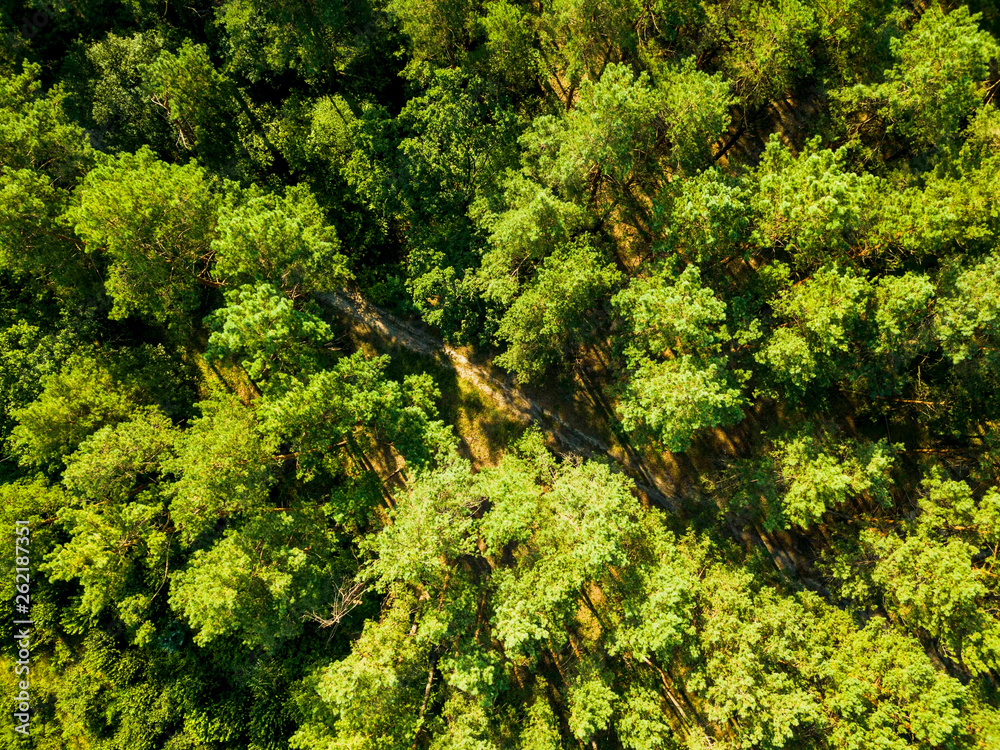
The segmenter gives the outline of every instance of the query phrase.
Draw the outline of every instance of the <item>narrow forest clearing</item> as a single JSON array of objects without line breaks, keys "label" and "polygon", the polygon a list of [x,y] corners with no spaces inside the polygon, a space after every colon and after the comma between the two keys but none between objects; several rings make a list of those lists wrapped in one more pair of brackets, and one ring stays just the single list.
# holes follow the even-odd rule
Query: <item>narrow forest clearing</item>
[{"label": "narrow forest clearing", "polygon": [[[634,479],[641,493],[651,502],[675,510],[682,501],[668,475],[661,471],[652,474],[635,451],[587,433],[571,425],[568,419],[528,396],[507,377],[484,365],[476,365],[465,355],[417,327],[351,293],[329,293],[318,295],[319,300],[355,327],[355,341],[380,353],[405,352],[437,365],[423,370],[435,375],[439,385],[448,381],[448,372],[454,372],[458,381],[467,385],[443,386],[445,414],[465,444],[471,459],[483,466],[495,465],[505,447],[530,425],[540,428],[557,452],[580,459],[602,456],[615,462]],[[565,401],[562,408],[572,414],[572,409]]]}]

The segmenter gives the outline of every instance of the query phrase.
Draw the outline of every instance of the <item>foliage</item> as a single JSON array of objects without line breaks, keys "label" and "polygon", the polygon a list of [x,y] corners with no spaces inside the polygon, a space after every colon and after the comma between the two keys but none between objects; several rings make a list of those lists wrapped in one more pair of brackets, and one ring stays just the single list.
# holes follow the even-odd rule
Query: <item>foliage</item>
[{"label": "foliage", "polygon": [[509,343],[508,349],[496,360],[499,364],[517,373],[519,380],[528,381],[541,375],[556,362],[562,359],[572,340],[573,332],[579,329],[594,305],[620,278],[620,274],[612,265],[603,263],[600,255],[585,239],[562,246],[545,260],[534,279],[502,318],[497,335]]},{"label": "foliage", "polygon": [[870,446],[860,446],[845,440],[833,453],[823,450],[812,436],[805,432],[791,439],[778,441],[775,449],[776,467],[785,490],[780,502],[780,510],[774,514],[789,524],[796,524],[805,528],[821,519],[826,511],[837,508],[849,497],[863,496],[885,504],[890,503],[888,473],[892,463],[891,450],[884,440]]},{"label": "foliage", "polygon": [[816,29],[815,13],[809,4],[793,0],[778,0],[758,5],[744,1],[722,4],[708,9],[709,23],[726,49],[722,61],[722,69],[734,82],[742,100],[749,106],[758,106],[783,94],[791,88],[797,76],[809,72],[811,58],[807,50]]},{"label": "foliage", "polygon": [[14,412],[18,425],[12,433],[11,442],[23,462],[38,466],[53,465],[73,453],[86,438],[102,427],[126,420],[135,407],[127,390],[117,383],[108,369],[92,358],[79,355],[70,358],[59,372],[51,374],[43,380],[41,393],[35,401]]},{"label": "foliage", "polygon": [[334,228],[328,225],[316,199],[305,186],[291,186],[283,197],[267,194],[253,187],[236,205],[226,207],[220,212],[217,238],[212,241],[212,250],[216,254],[214,274],[229,283],[270,282],[294,298],[311,291],[333,291],[351,278]]},{"label": "foliage", "polygon": [[67,214],[91,253],[106,253],[109,259],[108,277],[105,284],[114,304],[112,315],[118,319],[137,312],[159,322],[179,323],[201,303],[201,288],[209,282],[209,268],[212,255],[211,243],[216,231],[216,214],[219,198],[212,188],[213,178],[195,164],[176,166],[157,160],[151,151],[145,149],[133,154],[124,154],[97,167],[88,174],[79,191],[79,201]]},{"label": "foliage", "polygon": [[794,389],[804,390],[814,379],[825,385],[835,376],[837,359],[849,356],[852,341],[866,322],[872,291],[870,281],[850,269],[843,271],[835,266],[825,266],[804,282],[782,293],[771,302],[775,312],[788,323],[777,329],[771,339],[757,356],[759,362],[768,366],[776,380]]},{"label": "foliage", "polygon": [[175,455],[164,462],[163,469],[178,478],[171,486],[170,513],[175,526],[184,541],[189,543],[215,524],[219,518],[263,507],[274,479],[274,468],[271,464],[275,448],[263,435],[252,411],[230,396],[220,396],[198,404],[202,414],[175,440]]},{"label": "foliage", "polygon": [[693,433],[704,428],[733,423],[740,419],[743,400],[739,390],[727,375],[724,363],[717,359],[700,360],[692,355],[683,355],[678,358],[661,362],[647,361],[640,365],[633,375],[620,407],[623,425],[626,429],[655,437],[670,451],[684,451],[690,446]]},{"label": "foliage", "polygon": [[270,390],[288,387],[289,381],[294,375],[314,373],[319,367],[318,355],[320,347],[330,339],[331,331],[328,324],[310,313],[295,310],[292,301],[268,284],[256,286],[244,285],[225,293],[227,304],[208,319],[213,329],[206,352],[206,359],[237,357],[253,382],[263,384]]},{"label": "foliage", "polygon": [[144,86],[152,103],[162,110],[176,136],[178,147],[188,150],[197,148],[201,153],[213,148],[212,138],[222,140],[222,129],[233,112],[231,100],[225,95],[227,79],[216,70],[210,59],[208,49],[203,45],[196,45],[187,39],[175,54],[164,50],[151,62],[139,68],[144,78]]},{"label": "foliage", "polygon": [[0,191],[0,267],[7,271],[52,280],[66,292],[86,285],[79,257],[60,219],[69,199],[68,189],[80,180],[93,163],[93,152],[81,127],[68,116],[66,110],[66,94],[61,86],[42,94],[39,78],[41,71],[39,65],[25,62],[20,75],[4,75],[0,83]]},{"label": "foliage", "polygon": [[718,356],[722,343],[730,340],[725,325],[725,305],[700,283],[700,274],[696,266],[689,266],[675,279],[663,271],[649,279],[637,278],[613,300],[615,304],[629,322],[633,335],[627,351],[633,371],[619,408],[624,428],[644,436],[653,436],[670,450],[683,451],[690,446],[692,434],[703,428],[739,421],[742,399],[735,374],[726,373],[726,358]]},{"label": "foliage", "polygon": [[602,178],[622,186],[649,166],[648,159],[656,138],[655,121],[665,113],[664,95],[651,86],[647,73],[636,77],[623,65],[608,65],[598,82],[585,81],[581,87],[578,104],[563,117],[548,115],[536,119],[523,139],[532,172],[542,181],[569,197],[579,196],[583,191],[596,189]]},{"label": "foliage", "polygon": [[843,169],[843,153],[816,149],[818,142],[813,142],[795,159],[776,137],[772,137],[762,157],[762,162],[757,172],[759,188],[756,198],[759,240],[763,244],[776,244],[784,247],[798,265],[813,265],[831,255],[841,255],[862,241],[874,197],[880,190],[880,183],[869,175],[860,176]]},{"label": "foliage", "polygon": [[981,102],[981,86],[986,76],[988,61],[997,54],[997,43],[990,35],[978,28],[978,17],[962,6],[947,14],[939,5],[931,5],[909,32],[900,38],[892,40],[892,50],[897,63],[886,74],[886,81],[872,86],[859,85],[842,93],[847,102],[866,99],[874,100],[876,110],[886,122],[888,130],[930,145],[947,145],[947,140],[956,137],[964,121]]},{"label": "foliage", "polygon": [[[0,59],[0,517],[17,541],[15,573],[1,580],[6,599],[30,595],[32,745],[43,750],[562,750],[569,748],[644,750],[984,750],[1000,743],[1000,431],[1000,94],[996,3],[884,0],[301,0],[198,3],[5,1]],[[16,695],[21,677],[13,652],[0,655],[0,686]],[[9,644],[22,625],[5,618],[0,633]]]}]

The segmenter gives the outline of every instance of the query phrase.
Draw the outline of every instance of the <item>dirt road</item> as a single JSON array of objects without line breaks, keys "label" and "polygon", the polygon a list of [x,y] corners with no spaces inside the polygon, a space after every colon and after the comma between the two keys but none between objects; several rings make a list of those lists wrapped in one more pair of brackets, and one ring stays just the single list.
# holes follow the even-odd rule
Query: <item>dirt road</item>
[{"label": "dirt road", "polygon": [[677,511],[681,500],[671,482],[662,478],[649,476],[630,461],[624,460],[603,441],[570,425],[558,415],[528,397],[511,382],[472,362],[465,356],[430,334],[365,300],[357,294],[345,292],[317,295],[320,303],[362,326],[385,342],[423,356],[441,359],[442,355],[459,376],[473,385],[505,411],[524,423],[535,424],[549,436],[561,452],[567,455],[589,458],[599,456],[610,458],[635,480],[637,488],[652,501],[669,510]]},{"label": "dirt road", "polygon": [[[685,500],[671,479],[658,472],[647,471],[633,451],[614,450],[603,441],[571,425],[552,411],[527,396],[510,381],[473,362],[431,334],[350,292],[318,294],[318,301],[344,318],[364,328],[387,344],[405,349],[418,355],[447,362],[463,380],[468,381],[505,411],[524,423],[537,425],[563,455],[586,458],[605,457],[617,464],[635,483],[636,489],[650,501],[673,513],[684,515]],[[797,578],[811,589],[826,592],[817,582],[800,576],[794,556],[778,547],[759,529],[739,523],[731,516],[726,523],[734,537],[749,548],[758,545],[766,550],[777,568],[791,578]]]}]

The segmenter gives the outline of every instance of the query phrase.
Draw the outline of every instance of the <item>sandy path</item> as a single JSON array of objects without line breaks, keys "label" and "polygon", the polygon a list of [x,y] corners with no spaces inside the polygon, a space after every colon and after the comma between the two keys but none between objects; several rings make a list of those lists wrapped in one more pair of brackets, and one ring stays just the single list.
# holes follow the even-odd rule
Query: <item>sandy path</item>
[{"label": "sandy path", "polygon": [[659,477],[653,477],[654,486],[633,467],[617,456],[605,442],[570,425],[558,415],[528,397],[512,383],[499,377],[484,367],[471,362],[468,358],[432,335],[365,300],[357,294],[348,292],[338,292],[317,295],[321,303],[363,326],[375,335],[392,344],[423,356],[440,358],[442,354],[460,378],[471,383],[481,392],[520,421],[537,425],[549,436],[563,454],[580,457],[605,456],[619,465],[636,483],[637,488],[652,501],[670,510],[676,510],[681,501],[670,481]]}]

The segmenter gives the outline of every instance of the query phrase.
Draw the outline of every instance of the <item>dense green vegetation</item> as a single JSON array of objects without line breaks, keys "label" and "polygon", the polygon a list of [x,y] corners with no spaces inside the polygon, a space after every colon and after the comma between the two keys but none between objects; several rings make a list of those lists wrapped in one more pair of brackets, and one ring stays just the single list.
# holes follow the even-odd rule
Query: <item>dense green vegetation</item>
[{"label": "dense green vegetation", "polygon": [[[0,527],[27,519],[32,529],[32,737],[4,733],[5,747],[111,750],[554,750],[565,748],[648,750],[1000,748],[1000,14],[993,3],[926,0],[329,0],[4,1],[0,76]],[[595,404],[574,423],[612,444],[608,455],[575,456],[482,396],[493,430],[471,437],[440,364],[398,348],[384,356],[323,303],[323,294],[348,287],[508,373],[536,399]],[[12,696],[16,680],[9,648],[0,659],[0,682]],[[674,486],[676,507],[635,486]],[[7,558],[3,598],[16,594]]]}]

